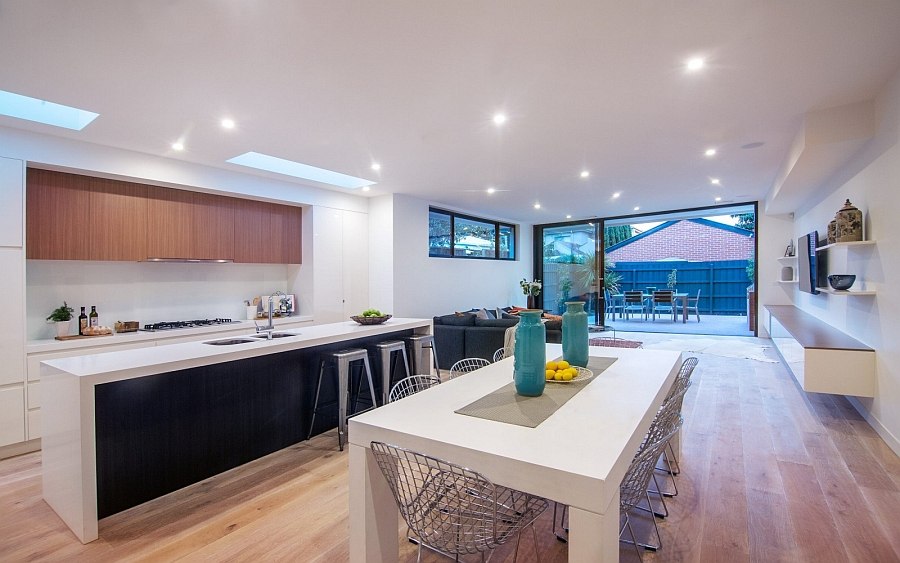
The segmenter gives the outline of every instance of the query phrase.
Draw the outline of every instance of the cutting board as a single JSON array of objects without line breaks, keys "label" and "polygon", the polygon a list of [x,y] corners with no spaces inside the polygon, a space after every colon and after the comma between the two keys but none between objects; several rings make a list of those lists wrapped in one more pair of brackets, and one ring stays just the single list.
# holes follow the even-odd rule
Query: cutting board
[{"label": "cutting board", "polygon": [[107,336],[111,336],[114,334],[103,334],[101,335],[78,335],[56,336],[55,339],[57,340],[64,341],[81,339],[94,338]]}]

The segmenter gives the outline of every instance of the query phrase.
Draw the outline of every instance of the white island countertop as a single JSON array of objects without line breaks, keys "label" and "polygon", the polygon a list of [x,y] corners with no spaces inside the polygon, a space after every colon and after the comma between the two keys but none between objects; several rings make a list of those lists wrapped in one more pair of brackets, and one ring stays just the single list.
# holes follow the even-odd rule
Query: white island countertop
[{"label": "white island countertop", "polygon": [[403,331],[411,331],[416,334],[431,334],[432,319],[392,318],[382,325],[363,326],[351,321],[295,328],[278,332],[290,332],[297,336],[274,339],[253,339],[247,343],[220,346],[203,343],[212,340],[237,338],[256,335],[250,327],[245,333],[211,336],[208,340],[90,354],[41,362],[41,391],[44,404],[44,427],[42,465],[43,497],[83,543],[98,538],[97,472],[95,387],[102,384],[297,350],[345,342]]},{"label": "white island countertop", "polygon": [[256,336],[250,326],[245,334],[211,337],[207,340],[119,351],[106,352],[52,360],[44,360],[43,364],[85,380],[92,385],[175,371],[212,364],[227,362],[298,349],[306,348],[404,330],[424,329],[431,326],[432,319],[393,318],[382,324],[365,326],[350,321],[319,325],[276,331],[296,334],[297,336],[267,340],[253,337],[252,342],[232,345],[212,345],[206,343],[217,340]]}]

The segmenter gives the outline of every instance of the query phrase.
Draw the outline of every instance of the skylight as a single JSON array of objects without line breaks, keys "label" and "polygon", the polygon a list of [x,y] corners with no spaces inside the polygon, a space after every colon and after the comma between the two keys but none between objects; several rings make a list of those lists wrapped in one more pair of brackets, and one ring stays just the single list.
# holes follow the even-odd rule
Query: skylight
[{"label": "skylight", "polygon": [[248,152],[227,160],[227,162],[276,173],[350,189],[356,189],[366,186],[374,185],[376,182],[371,181],[320,168],[297,162],[255,152]]},{"label": "skylight", "polygon": [[81,130],[95,119],[100,114],[51,102],[0,90],[0,114],[12,117],[75,130]]}]

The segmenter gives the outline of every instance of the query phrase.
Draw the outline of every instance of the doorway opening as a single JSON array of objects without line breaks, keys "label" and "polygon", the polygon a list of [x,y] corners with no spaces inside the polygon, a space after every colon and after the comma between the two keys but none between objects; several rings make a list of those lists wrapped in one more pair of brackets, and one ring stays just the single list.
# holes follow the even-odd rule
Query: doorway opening
[{"label": "doorway opening", "polygon": [[594,330],[613,329],[617,331],[746,336],[756,335],[756,249],[757,207],[755,203],[744,204],[541,226],[536,227],[535,239],[541,246],[540,261],[536,260],[536,275],[544,282],[543,309],[561,315],[566,300],[582,300],[593,317]]}]

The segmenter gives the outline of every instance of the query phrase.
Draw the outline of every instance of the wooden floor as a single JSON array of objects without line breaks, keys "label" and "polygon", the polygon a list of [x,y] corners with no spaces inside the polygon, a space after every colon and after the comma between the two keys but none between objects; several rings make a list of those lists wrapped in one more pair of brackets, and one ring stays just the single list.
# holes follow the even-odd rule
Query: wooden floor
[{"label": "wooden floor", "polygon": [[[669,502],[671,516],[660,523],[664,544],[662,551],[644,554],[644,561],[739,562],[743,561],[900,562],[900,461],[843,397],[801,393],[781,364],[702,354],[685,402],[685,425],[679,495]],[[0,561],[345,561],[348,557],[347,452],[337,452],[335,436],[330,433],[101,521],[99,541],[82,546],[41,499],[40,453],[0,461]],[[537,524],[542,561],[566,561],[566,545],[555,540],[550,530],[550,511]],[[534,561],[532,537],[526,532],[520,547],[519,561]],[[416,548],[403,540],[401,561],[415,561]],[[513,561],[513,546],[504,546],[491,561]],[[631,547],[621,544],[622,561],[637,561]],[[423,561],[445,560],[427,553]],[[649,520],[643,520],[640,534],[648,530]],[[590,443],[590,429],[585,429],[585,443]]]}]

